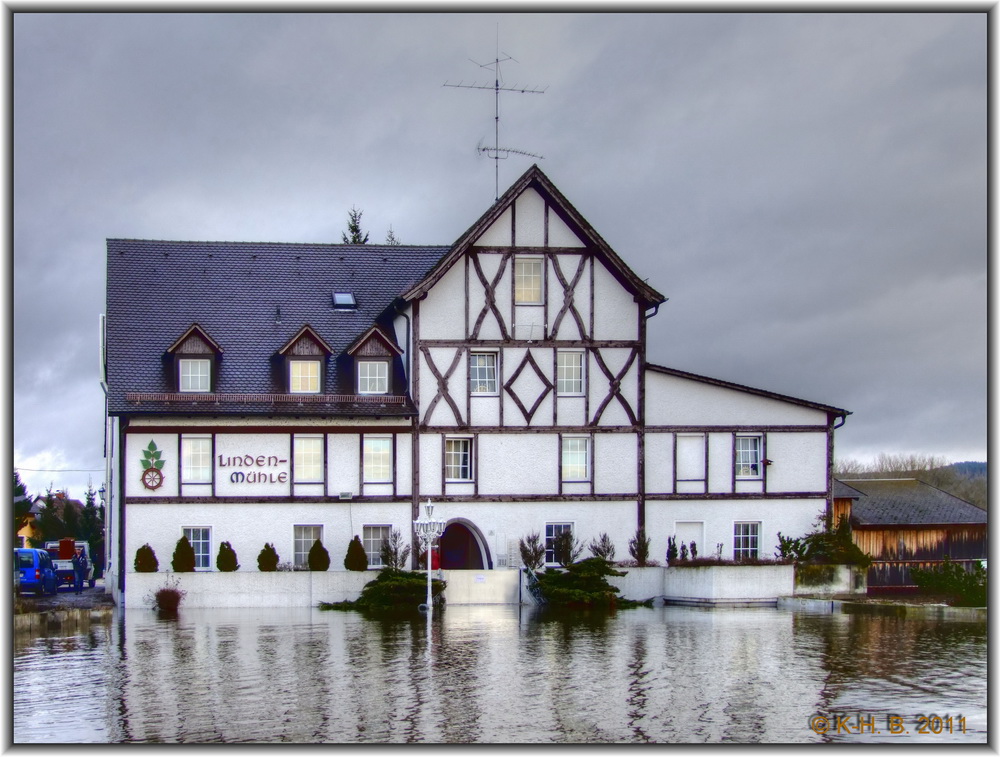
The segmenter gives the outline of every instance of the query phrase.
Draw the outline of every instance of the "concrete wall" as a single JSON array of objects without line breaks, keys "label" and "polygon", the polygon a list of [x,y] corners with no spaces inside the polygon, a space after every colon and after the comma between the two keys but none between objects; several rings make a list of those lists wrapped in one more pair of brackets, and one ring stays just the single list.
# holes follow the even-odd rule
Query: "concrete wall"
[{"label": "concrete wall", "polygon": [[778,596],[792,596],[794,589],[794,567],[789,565],[736,566],[723,565],[685,568],[625,568],[629,574],[620,578],[610,578],[609,582],[621,589],[620,597],[639,601],[662,596],[666,601],[697,604],[773,604]]},{"label": "concrete wall", "polygon": [[796,565],[794,595],[827,596],[837,594],[850,594],[867,595],[867,570],[848,565]]},{"label": "concrete wall", "polygon": [[[331,571],[325,572],[236,572],[227,573],[129,573],[126,578],[125,607],[132,609],[152,606],[155,592],[169,583],[186,592],[181,607],[200,608],[278,607],[313,607],[322,602],[330,603],[356,600],[366,584],[376,578],[376,572]],[[519,571],[441,571],[448,585],[445,591],[446,604],[517,604],[519,600]]]}]

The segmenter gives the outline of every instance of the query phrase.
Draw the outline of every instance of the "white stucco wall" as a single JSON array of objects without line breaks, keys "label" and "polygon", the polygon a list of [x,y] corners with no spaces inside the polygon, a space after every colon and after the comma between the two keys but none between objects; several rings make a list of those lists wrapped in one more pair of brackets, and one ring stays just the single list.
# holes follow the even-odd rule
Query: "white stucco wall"
[{"label": "white stucco wall", "polygon": [[714,555],[718,542],[723,544],[722,558],[733,558],[733,537],[734,523],[738,521],[760,522],[760,543],[759,552],[761,557],[773,558],[778,546],[777,531],[788,537],[800,537],[813,530],[817,516],[825,511],[826,501],[818,499],[714,500],[706,501],[688,500],[646,501],[646,529],[651,541],[651,557],[664,562],[668,537],[674,535],[675,521],[704,522],[704,544],[698,544],[700,556]]},{"label": "white stucco wall", "polygon": [[596,263],[594,273],[595,313],[594,338],[602,340],[633,340],[638,338],[638,306],[632,295],[627,292],[602,263]]},{"label": "white stucco wall", "polygon": [[824,491],[827,486],[828,459],[827,448],[827,436],[823,433],[769,433],[767,437],[766,451],[768,459],[775,461],[767,469],[768,487],[769,491],[788,491],[797,492]]},{"label": "white stucco wall", "polygon": [[430,295],[420,302],[420,330],[422,338],[461,339],[466,335],[463,330],[465,294],[465,268],[464,261],[459,261],[448,270],[435,285]]},{"label": "white stucco wall", "polygon": [[595,493],[619,493],[634,494],[637,490],[637,438],[636,434],[616,433],[596,433],[593,442],[593,468]]},{"label": "white stucco wall", "polygon": [[509,207],[500,216],[488,229],[484,231],[474,243],[476,246],[491,247],[489,246],[502,247],[511,246],[512,216],[512,211]]},{"label": "white stucco wall", "polygon": [[646,420],[648,425],[712,425],[735,426],[758,425],[807,425],[826,426],[827,421],[825,412],[787,402],[649,370],[646,375]]},{"label": "white stucco wall", "polygon": [[515,201],[515,237],[514,241],[517,246],[542,247],[545,243],[545,200],[532,188],[527,188]]}]

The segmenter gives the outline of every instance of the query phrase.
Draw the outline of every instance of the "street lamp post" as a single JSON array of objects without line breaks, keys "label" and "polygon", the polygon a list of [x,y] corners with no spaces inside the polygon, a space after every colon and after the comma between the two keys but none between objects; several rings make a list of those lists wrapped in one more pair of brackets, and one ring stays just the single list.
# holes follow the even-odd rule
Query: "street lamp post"
[{"label": "street lamp post", "polygon": [[432,551],[434,541],[440,537],[444,530],[445,522],[433,519],[434,506],[429,499],[424,506],[424,517],[413,522],[416,533],[425,550],[427,562],[427,591],[426,610],[429,621],[432,614]]}]

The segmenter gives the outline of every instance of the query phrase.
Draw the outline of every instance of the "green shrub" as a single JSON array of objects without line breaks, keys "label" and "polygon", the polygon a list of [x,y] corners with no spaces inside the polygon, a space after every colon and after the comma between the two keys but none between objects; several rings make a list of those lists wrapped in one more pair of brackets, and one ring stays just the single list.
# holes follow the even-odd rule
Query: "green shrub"
[{"label": "green shrub", "polygon": [[411,549],[409,545],[404,544],[402,535],[398,530],[392,529],[388,538],[382,540],[380,547],[380,560],[383,567],[396,570],[402,570],[406,567],[406,563],[409,558],[411,553]]},{"label": "green shrub", "polygon": [[637,567],[644,567],[648,564],[650,548],[650,540],[645,533],[644,528],[641,527],[636,530],[635,536],[629,542],[628,546],[630,555],[636,561]]},{"label": "green shrub", "polygon": [[[426,573],[385,569],[380,572],[374,581],[368,583],[363,589],[356,603],[357,608],[372,610],[393,610],[408,613],[417,611],[419,606],[426,603],[426,594],[427,590]],[[432,601],[436,609],[445,603],[443,593],[447,583],[433,578],[432,583]]]},{"label": "green shrub", "polygon": [[607,576],[624,576],[627,572],[614,570],[605,559],[593,557],[569,565],[566,570],[549,569],[539,575],[539,585],[543,596],[547,604],[553,607],[592,608],[613,608],[619,605],[632,604],[618,599],[619,589],[607,583]]},{"label": "green shrub", "polygon": [[522,563],[525,567],[538,571],[544,563],[545,549],[538,532],[532,532],[526,537],[519,540],[519,550]]},{"label": "green shrub", "polygon": [[217,569],[222,572],[233,572],[238,570],[240,566],[235,552],[228,541],[223,541],[220,545],[219,551],[216,562]]},{"label": "green shrub", "polygon": [[257,558],[258,568],[261,572],[273,572],[277,571],[280,558],[272,543],[265,543]]},{"label": "green shrub", "polygon": [[615,554],[615,548],[609,536],[606,532],[602,532],[599,537],[591,540],[589,547],[592,556],[613,562]]},{"label": "green shrub", "polygon": [[346,555],[344,559],[344,565],[347,570],[363,572],[367,570],[368,566],[368,561],[367,554],[359,537],[356,535],[349,544]]},{"label": "green shrub", "polygon": [[842,517],[835,529],[826,529],[814,532],[798,539],[785,537],[778,531],[779,549],[775,556],[779,559],[821,564],[842,564],[855,565],[866,570],[871,564],[871,558],[860,549],[853,541],[850,524],[846,517]]},{"label": "green shrub", "polygon": [[969,571],[961,565],[953,562],[945,555],[944,562],[935,569],[926,570],[915,568],[911,570],[911,578],[924,593],[946,595],[949,599],[949,604],[968,607],[983,607],[987,605],[987,574],[980,563],[974,563]]},{"label": "green shrub", "polygon": [[196,557],[192,546],[186,536],[182,536],[176,544],[171,563],[174,572],[194,572],[196,564]]},{"label": "green shrub", "polygon": [[322,544],[320,540],[316,539],[310,549],[308,556],[308,563],[310,571],[325,571],[329,570],[331,560],[328,552]]},{"label": "green shrub", "polygon": [[553,550],[555,561],[560,565],[565,568],[579,560],[583,550],[582,546],[570,530],[562,530],[553,540]]},{"label": "green shrub", "polygon": [[135,572],[142,573],[147,573],[158,572],[158,560],[152,547],[147,543],[142,546],[137,550],[134,565]]}]

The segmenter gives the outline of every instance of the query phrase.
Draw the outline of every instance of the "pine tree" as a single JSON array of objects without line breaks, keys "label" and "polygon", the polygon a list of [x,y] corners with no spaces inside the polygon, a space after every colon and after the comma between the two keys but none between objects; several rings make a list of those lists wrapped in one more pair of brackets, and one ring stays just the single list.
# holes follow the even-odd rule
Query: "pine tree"
[{"label": "pine tree", "polygon": [[264,572],[275,572],[279,563],[280,558],[272,543],[266,543],[257,557],[259,571]]},{"label": "pine tree", "polygon": [[347,570],[354,571],[366,571],[368,567],[368,560],[367,555],[359,536],[356,535],[349,544],[344,561],[344,565]]},{"label": "pine tree", "polygon": [[134,568],[136,572],[143,573],[158,572],[158,560],[152,547],[147,543],[140,547],[137,551],[134,563]]},{"label": "pine tree", "polygon": [[396,246],[401,245],[401,241],[397,238],[391,225],[390,226],[386,234],[385,245]]},{"label": "pine tree", "polygon": [[217,556],[216,565],[220,572],[233,572],[238,570],[240,566],[238,562],[237,555],[228,541],[223,541],[220,545],[219,552]]},{"label": "pine tree", "polygon": [[192,546],[186,536],[182,536],[177,543],[173,555],[171,564],[174,572],[194,572],[196,565],[196,557]]},{"label": "pine tree", "polygon": [[328,571],[330,564],[330,557],[328,552],[322,544],[320,540],[316,539],[309,551],[308,558],[308,563],[310,571]]},{"label": "pine tree", "polygon": [[13,534],[15,547],[20,546],[20,540],[17,533],[24,528],[31,522],[32,518],[30,512],[31,506],[31,502],[26,489],[20,478],[18,472],[15,468],[13,481],[14,489],[13,493],[14,525],[14,530]]},{"label": "pine tree", "polygon": [[342,233],[342,239],[344,244],[353,244],[362,245],[367,244],[369,235],[361,230],[361,218],[364,212],[352,206],[349,212],[348,233]]}]

